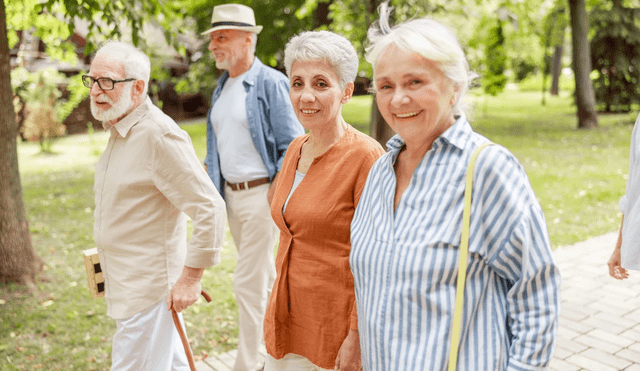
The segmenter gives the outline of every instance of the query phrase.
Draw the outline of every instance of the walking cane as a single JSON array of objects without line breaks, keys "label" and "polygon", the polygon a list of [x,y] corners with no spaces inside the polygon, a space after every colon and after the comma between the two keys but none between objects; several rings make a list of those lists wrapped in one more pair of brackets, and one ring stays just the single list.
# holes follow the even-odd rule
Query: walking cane
[{"label": "walking cane", "polygon": [[[186,354],[191,371],[196,371],[195,363],[192,352],[184,331],[182,327],[178,316],[176,311],[172,307],[172,315],[174,323],[179,334]],[[211,302],[212,299],[210,295],[203,290],[202,289],[201,294],[207,302]]]}]

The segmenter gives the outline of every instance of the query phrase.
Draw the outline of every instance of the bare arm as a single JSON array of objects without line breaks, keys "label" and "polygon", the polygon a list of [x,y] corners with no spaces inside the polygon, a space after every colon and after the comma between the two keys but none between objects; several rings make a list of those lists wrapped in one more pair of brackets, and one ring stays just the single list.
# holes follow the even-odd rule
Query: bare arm
[{"label": "bare arm", "polygon": [[616,245],[612,254],[608,262],[609,272],[610,276],[616,279],[621,280],[625,279],[629,277],[628,271],[621,267],[621,252],[622,234],[622,230],[624,222],[624,215],[623,215],[620,228],[619,234]]}]

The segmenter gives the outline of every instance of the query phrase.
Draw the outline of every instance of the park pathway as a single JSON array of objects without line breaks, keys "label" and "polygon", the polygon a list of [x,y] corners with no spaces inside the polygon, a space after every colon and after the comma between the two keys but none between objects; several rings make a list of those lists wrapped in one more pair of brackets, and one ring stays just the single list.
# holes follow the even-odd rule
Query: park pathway
[{"label": "park pathway", "polygon": [[[640,371],[640,272],[630,272],[630,278],[620,282],[609,277],[606,264],[617,239],[617,231],[587,240],[571,246],[561,247],[554,251],[555,258],[560,267],[562,278],[561,294],[562,302],[557,348],[549,369],[553,371]],[[235,357],[235,350],[215,357],[210,357],[197,363],[197,370],[202,371],[231,371]]]}]

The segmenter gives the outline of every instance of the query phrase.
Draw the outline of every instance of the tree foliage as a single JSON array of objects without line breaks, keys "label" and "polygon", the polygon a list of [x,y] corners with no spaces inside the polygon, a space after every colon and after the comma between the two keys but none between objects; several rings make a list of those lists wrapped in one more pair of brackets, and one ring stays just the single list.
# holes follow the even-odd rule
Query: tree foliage
[{"label": "tree foliage", "polygon": [[[256,48],[256,55],[262,62],[273,67],[282,67],[284,45],[294,35],[303,30],[311,29],[313,25],[313,12],[317,3],[303,0],[238,0],[234,2],[249,6],[253,9],[256,19],[256,24],[264,26],[258,37],[258,42]],[[209,100],[220,72],[216,70],[214,60],[207,48],[210,41],[209,35],[199,35],[210,28],[212,12],[214,6],[227,3],[229,1],[183,0],[166,4],[178,18],[192,18],[194,23],[190,25],[191,32],[195,32],[201,43],[197,51],[189,57],[190,68],[188,73],[175,80],[177,91],[183,93],[202,93]]]},{"label": "tree foliage", "polygon": [[591,11],[591,56],[595,94],[598,103],[606,112],[617,111],[630,111],[633,105],[640,104],[640,23],[637,19],[640,15],[640,9],[624,7],[618,0],[611,3],[600,4]]},{"label": "tree foliage", "polygon": [[495,96],[503,90],[506,84],[507,80],[505,73],[507,56],[505,50],[505,38],[504,38],[502,22],[498,19],[490,30],[489,35],[486,41],[485,48],[486,46],[486,63],[487,67],[483,79],[483,87],[485,92],[493,96]]},{"label": "tree foliage", "polygon": [[51,146],[54,139],[65,134],[65,127],[62,123],[66,117],[62,115],[62,108],[64,101],[60,100],[62,93],[58,87],[67,79],[63,74],[52,68],[43,69],[30,73],[23,67],[12,70],[11,79],[14,89],[20,96],[25,105],[26,119],[22,129],[24,136],[31,141],[38,141],[42,152],[51,152]]},{"label": "tree foliage", "polygon": [[[223,0],[179,0],[170,2],[157,0],[3,0],[0,16],[0,55],[0,95],[2,99],[0,121],[0,139],[8,143],[15,140],[15,116],[12,110],[8,45],[13,46],[18,40],[17,31],[30,30],[46,44],[47,54],[55,59],[73,62],[76,58],[73,46],[66,41],[73,32],[77,19],[88,22],[86,54],[94,51],[97,45],[108,39],[129,39],[151,55],[154,62],[161,59],[155,57],[154,36],[144,36],[143,25],[152,24],[163,30],[166,41],[191,64],[190,72],[183,77],[178,86],[181,91],[202,92],[209,97],[219,73],[207,48],[208,36],[196,36],[194,50],[184,39],[185,35],[201,32],[209,28],[212,10],[215,5],[227,3]],[[539,26],[557,1],[551,0],[456,0],[389,0],[394,9],[392,24],[426,15],[445,21],[460,38],[472,68],[485,76],[491,87],[505,86],[504,72],[522,67],[526,74],[537,61],[543,60],[545,44]],[[377,8],[382,0],[235,0],[254,8],[257,23],[265,26],[259,37],[256,54],[266,64],[281,68],[284,45],[294,34],[317,27],[328,28],[347,37],[362,57],[366,46],[366,30],[378,18]],[[22,203],[0,205],[0,269],[1,279],[4,266],[13,253],[3,239],[10,238],[15,240],[12,246],[31,247],[28,233],[23,233],[26,225],[24,218],[17,223],[23,231],[3,232],[3,221],[7,216],[24,214]],[[1,153],[7,160],[0,172],[0,199],[21,200],[20,186],[15,146],[7,145],[8,151]],[[578,111],[581,122],[587,120],[587,126],[598,123],[594,113],[588,106],[589,76],[580,69],[585,58],[590,63],[589,55],[574,56],[576,79]],[[586,23],[585,0],[569,0],[572,17],[574,36],[579,34],[581,40],[586,39]],[[622,62],[618,56],[605,58],[616,63],[605,66],[609,77],[615,71],[637,86],[637,79],[630,67],[637,67],[637,59],[629,58]],[[371,76],[371,67],[361,58],[360,75]],[[318,22],[318,8],[325,10],[327,2],[329,11],[323,22]],[[635,44],[636,33],[620,30],[616,37],[630,37]],[[588,51],[589,46],[574,42],[574,50]],[[638,7],[638,0],[628,0],[624,3],[627,8]],[[586,0],[586,6],[596,6],[600,0]],[[610,83],[611,77],[603,81],[616,89],[625,90]],[[604,35],[615,31],[609,27]],[[620,18],[624,24],[631,24],[625,19]],[[484,47],[491,41],[492,48]],[[500,58],[493,59],[497,51]]]}]

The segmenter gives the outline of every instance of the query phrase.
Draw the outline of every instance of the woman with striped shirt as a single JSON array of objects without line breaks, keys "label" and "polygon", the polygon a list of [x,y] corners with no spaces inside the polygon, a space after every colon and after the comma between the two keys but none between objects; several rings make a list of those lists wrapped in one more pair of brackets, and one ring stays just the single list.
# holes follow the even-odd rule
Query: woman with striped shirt
[{"label": "woman with striped shirt", "polygon": [[[387,144],[389,151],[373,165],[351,224],[352,245],[350,263],[354,278],[363,370],[447,370],[452,333],[451,326],[455,303],[459,248],[461,241],[463,201],[467,166],[474,150],[489,140],[473,131],[462,110],[462,100],[472,77],[462,50],[455,36],[441,24],[428,19],[418,19],[390,28],[388,24],[389,9],[383,4],[378,29],[369,30],[370,45],[367,58],[374,68],[374,86],[378,108],[396,134]],[[482,151],[476,163],[471,210],[469,249],[457,371],[545,370],[553,354],[558,323],[560,274],[552,256],[544,217],[524,170],[515,157],[502,146],[491,146]]]}]

